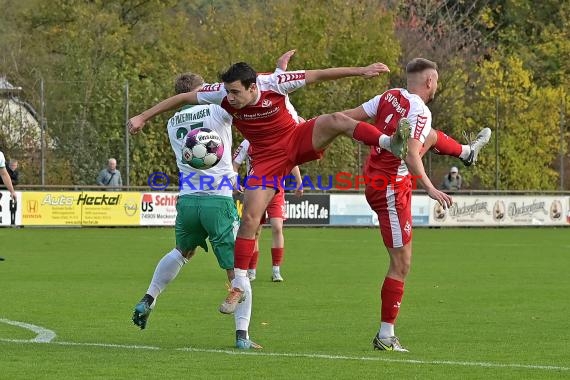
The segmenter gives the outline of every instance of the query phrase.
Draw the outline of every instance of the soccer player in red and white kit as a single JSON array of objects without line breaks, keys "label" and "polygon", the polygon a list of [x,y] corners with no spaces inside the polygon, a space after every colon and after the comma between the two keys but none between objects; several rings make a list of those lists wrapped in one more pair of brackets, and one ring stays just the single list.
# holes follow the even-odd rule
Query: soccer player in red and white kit
[{"label": "soccer player in red and white kit", "polygon": [[[248,180],[244,195],[244,206],[235,244],[234,270],[235,275],[230,292],[219,309],[221,313],[233,313],[238,303],[243,300],[243,290],[249,282],[247,271],[255,245],[255,235],[264,211],[278,189],[278,179],[288,174],[294,166],[321,158],[325,149],[337,136],[344,135],[371,146],[377,146],[390,150],[397,156],[405,159],[410,125],[401,124],[392,136],[386,135],[371,124],[354,120],[340,112],[322,115],[303,123],[298,123],[299,119],[289,101],[288,94],[308,84],[354,76],[372,78],[390,71],[384,63],[374,63],[365,67],[344,67],[315,70],[305,70],[258,75],[248,64],[241,62],[233,65],[220,76],[223,83],[209,85],[198,91],[176,95],[163,101],[129,120],[128,125],[130,133],[137,133],[149,119],[159,114],[186,104],[220,104],[233,118],[233,124],[251,144],[252,174]],[[287,54],[294,55],[294,49]]]},{"label": "soccer player in red and white kit", "polygon": [[[256,241],[252,258],[249,264],[247,276],[252,282],[256,277],[256,272],[259,253],[259,237],[262,229],[262,225],[268,220],[271,227],[272,237],[271,255],[272,257],[272,273],[271,280],[274,282],[280,282],[284,281],[281,273],[281,265],[285,251],[283,228],[283,223],[287,218],[287,214],[285,204],[285,195],[283,187],[280,180],[280,189],[271,200],[261,221],[255,236]],[[239,166],[244,162],[246,163],[246,172],[249,175],[251,167],[249,154],[250,142],[245,138],[240,144],[234,153],[233,158],[233,163],[234,171],[238,171]],[[299,167],[295,166],[291,172],[295,179],[295,184],[302,184],[302,179],[300,173]],[[295,191],[295,195],[300,198],[303,194],[303,190],[300,185]]]},{"label": "soccer player in red and white kit", "polygon": [[400,343],[394,332],[394,326],[400,307],[404,290],[404,283],[410,269],[412,253],[412,226],[411,205],[412,185],[410,172],[418,178],[429,196],[446,208],[452,205],[452,200],[450,196],[436,189],[426,174],[421,157],[430,146],[423,146],[430,134],[432,119],[431,112],[426,105],[434,98],[438,83],[437,63],[421,58],[415,58],[406,65],[407,89],[398,88],[389,90],[354,109],[345,111],[348,116],[358,120],[373,119],[377,128],[388,134],[395,130],[399,119],[406,118],[412,126],[412,132],[408,144],[408,155],[404,160],[379,147],[372,147],[364,170],[367,177],[396,178],[383,190],[377,190],[370,184],[366,186],[365,196],[372,209],[377,213],[382,237],[390,258],[389,268],[381,289],[381,322],[379,330],[373,340],[373,347],[382,350],[407,351]]}]

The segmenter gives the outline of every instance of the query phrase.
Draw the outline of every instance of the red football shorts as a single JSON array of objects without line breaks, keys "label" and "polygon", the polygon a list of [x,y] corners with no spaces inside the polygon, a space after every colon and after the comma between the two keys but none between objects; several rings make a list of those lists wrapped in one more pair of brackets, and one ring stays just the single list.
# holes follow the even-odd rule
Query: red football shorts
[{"label": "red football shorts", "polygon": [[[275,152],[268,152],[267,155],[257,155],[251,161],[251,170],[247,177],[246,188],[253,189],[257,187],[262,188],[274,188],[278,187],[282,177],[289,175],[291,171],[294,167],[303,163],[322,158],[324,150],[316,151],[313,147],[312,136],[316,118],[313,118],[304,123],[298,124],[287,138],[284,139],[283,146],[277,147]],[[276,152],[287,152],[284,154],[280,154]]]},{"label": "red football shorts", "polygon": [[402,247],[410,242],[412,238],[412,221],[411,208],[412,188],[411,179],[408,177],[397,182],[389,184],[386,188],[381,190],[375,189],[371,186],[366,187],[365,194],[367,201],[372,209],[377,213],[378,217],[380,230],[385,246],[391,248],[397,248]]},{"label": "red football shorts", "polygon": [[275,195],[270,202],[262,218],[261,223],[262,224],[266,223],[267,220],[274,218],[279,218],[283,220],[287,220],[287,216],[285,204],[285,195],[281,188],[281,191],[275,194]]}]

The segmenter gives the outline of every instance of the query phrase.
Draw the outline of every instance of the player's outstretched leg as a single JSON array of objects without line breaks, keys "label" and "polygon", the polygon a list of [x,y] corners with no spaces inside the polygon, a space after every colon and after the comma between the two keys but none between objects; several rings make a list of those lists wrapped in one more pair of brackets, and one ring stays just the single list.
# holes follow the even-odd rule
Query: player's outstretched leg
[{"label": "player's outstretched leg", "polygon": [[377,128],[373,125],[360,121],[355,120],[342,113],[335,113],[322,115],[314,119],[314,126],[312,134],[312,143],[314,151],[321,151],[327,148],[334,140],[338,135],[344,135],[370,146],[378,146],[387,150],[399,158],[404,159],[407,154],[407,140],[411,133],[411,123],[405,118],[400,121],[394,135],[390,136],[384,134]]},{"label": "player's outstretched leg", "polygon": [[464,132],[464,136],[467,140],[467,144],[461,144],[452,137],[447,135],[442,131],[432,129],[425,144],[424,150],[428,150],[430,149],[439,155],[446,155],[459,158],[463,162],[465,166],[472,166],[477,160],[478,155],[480,151],[489,141],[492,133],[489,128],[484,128],[477,134],[476,138],[471,141],[471,138]]},{"label": "player's outstretched leg", "polygon": [[470,166],[476,162],[480,150],[489,142],[491,135],[491,128],[483,128],[472,142],[471,140],[465,132],[464,134],[468,141],[468,145],[470,146],[471,150],[467,159],[461,159],[465,166]]},{"label": "player's outstretched leg", "polygon": [[148,318],[153,308],[157,298],[170,282],[174,280],[183,266],[188,262],[188,259],[192,257],[195,251],[194,249],[186,250],[174,248],[161,259],[156,267],[149,287],[145,295],[135,307],[132,319],[134,324],[138,326],[142,329],[145,329]]},{"label": "player's outstretched leg", "polygon": [[132,320],[135,325],[139,326],[141,330],[146,328],[147,321],[152,311],[151,305],[152,305],[154,301],[153,297],[148,294],[147,293],[135,307],[133,315]]}]

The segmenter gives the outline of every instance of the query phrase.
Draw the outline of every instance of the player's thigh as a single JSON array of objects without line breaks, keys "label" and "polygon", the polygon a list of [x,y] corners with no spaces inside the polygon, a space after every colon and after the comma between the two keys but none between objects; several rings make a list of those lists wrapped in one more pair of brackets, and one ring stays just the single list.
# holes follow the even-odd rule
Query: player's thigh
[{"label": "player's thigh", "polygon": [[232,269],[234,266],[234,253],[235,239],[239,224],[239,217],[233,199],[229,197],[217,196],[208,196],[206,200],[201,205],[199,218],[207,233],[215,255],[218,261],[219,266],[224,269]]},{"label": "player's thigh", "polygon": [[396,248],[403,247],[411,241],[412,237],[411,198],[411,187],[406,184],[395,185],[391,184],[385,190],[377,190],[370,186],[366,187],[365,195],[368,203],[378,216],[380,230],[385,246],[389,248]]},{"label": "player's thigh", "polygon": [[420,151],[420,156],[422,157],[436,144],[437,140],[437,134],[435,130],[434,129],[430,129],[428,135],[427,133],[425,141]]},{"label": "player's thigh", "polygon": [[319,159],[323,157],[325,147],[316,149],[313,140],[316,132],[315,131],[317,121],[325,116],[319,116],[321,117],[310,119],[304,123],[300,123],[295,129],[289,143],[288,155],[289,159],[289,166],[287,167],[286,174],[290,173],[294,166]]},{"label": "player's thigh", "polygon": [[336,112],[331,114],[322,115],[317,118],[312,133],[312,145],[315,150],[321,151],[327,148],[334,140],[338,136],[342,134],[352,136],[358,121],[355,120],[340,112]]},{"label": "player's thigh", "polygon": [[177,214],[175,222],[175,228],[176,246],[184,252],[194,249],[199,246],[207,251],[207,243],[206,245],[207,231],[201,224],[199,214],[201,200],[206,197],[186,196],[179,196],[176,206]]},{"label": "player's thigh", "polygon": [[242,215],[242,223],[250,223],[255,222],[259,223],[269,203],[275,194],[275,189],[271,188],[266,188],[258,187],[260,188],[252,189],[246,188],[244,192]]}]

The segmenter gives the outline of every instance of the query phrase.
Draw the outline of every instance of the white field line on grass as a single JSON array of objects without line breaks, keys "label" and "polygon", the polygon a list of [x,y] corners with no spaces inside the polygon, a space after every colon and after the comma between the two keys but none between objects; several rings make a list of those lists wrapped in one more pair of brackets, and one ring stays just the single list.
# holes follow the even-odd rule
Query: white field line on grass
[{"label": "white field line on grass", "polygon": [[25,322],[13,321],[6,319],[0,318],[0,323],[3,323],[23,328],[32,331],[37,334],[35,338],[31,339],[30,342],[37,343],[48,343],[52,341],[56,336],[55,332],[51,330],[38,326],[26,323]]},{"label": "white field line on grass", "polygon": [[[429,360],[399,359],[383,357],[379,357],[334,355],[307,353],[286,353],[214,349],[204,349],[188,347],[185,347],[172,350],[190,352],[235,355],[244,355],[272,357],[307,358],[312,359],[335,360],[366,361],[388,362],[399,363],[425,365],[440,365],[493,368],[510,368],[555,371],[569,371],[570,367],[544,365],[510,364],[506,364],[486,362],[474,362],[439,360]],[[92,343],[53,341],[56,336],[55,332],[36,325],[0,318],[0,322],[30,330],[37,334],[35,338],[27,340],[23,339],[10,339],[0,338],[0,342],[21,343],[38,343],[71,346],[84,346],[121,349],[148,350],[169,350],[171,349],[152,346],[130,345],[98,343]]]}]

